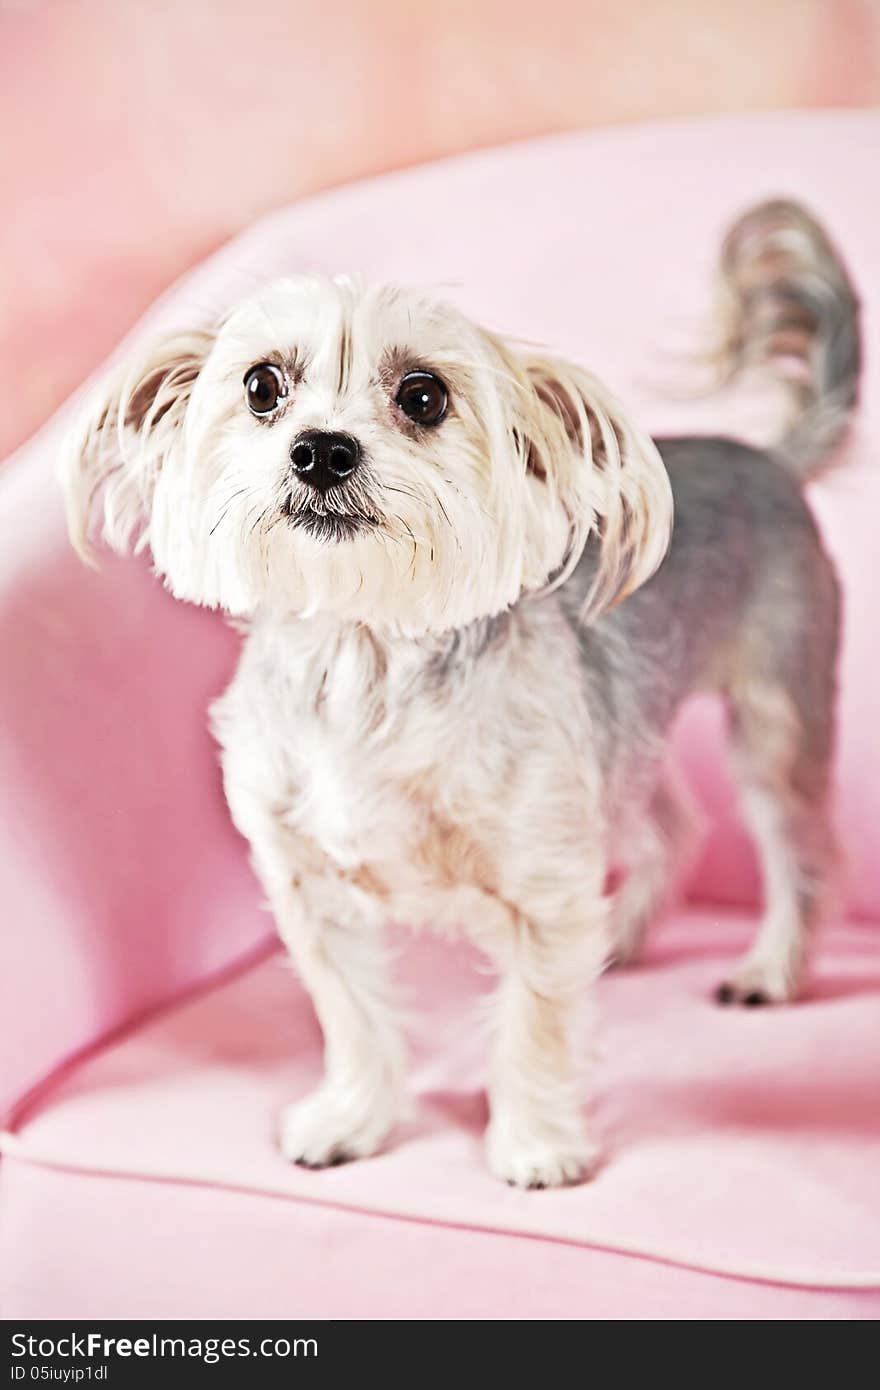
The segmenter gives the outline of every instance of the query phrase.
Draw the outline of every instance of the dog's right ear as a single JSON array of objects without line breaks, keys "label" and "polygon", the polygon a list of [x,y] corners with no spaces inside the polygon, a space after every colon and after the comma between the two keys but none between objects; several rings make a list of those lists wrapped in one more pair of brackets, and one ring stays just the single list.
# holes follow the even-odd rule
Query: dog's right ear
[{"label": "dog's right ear", "polygon": [[215,338],[208,332],[175,333],[164,336],[99,381],[90,393],[65,445],[61,468],[69,531],[73,545],[84,559],[91,560],[90,539],[98,533],[117,552],[142,549],[147,543],[153,491],[157,476],[180,439],[192,389]]}]

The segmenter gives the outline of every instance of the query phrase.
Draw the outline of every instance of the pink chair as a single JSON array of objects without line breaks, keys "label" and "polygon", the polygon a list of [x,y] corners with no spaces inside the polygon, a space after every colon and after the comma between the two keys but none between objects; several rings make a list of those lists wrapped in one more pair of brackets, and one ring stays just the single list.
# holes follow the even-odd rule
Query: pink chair
[{"label": "pink chair", "polygon": [[876,1317],[880,1311],[880,791],[877,541],[880,489],[876,297],[880,289],[875,186],[880,117],[836,112],[677,123],[539,141],[395,175],[316,198],[264,220],[168,292],[132,336],[208,318],[258,280],[289,270],[345,270],[442,285],[477,318],[581,359],[609,381],[657,432],[720,424],[719,406],[664,399],[653,386],[669,378],[676,348],[695,344],[722,228],[745,204],[778,191],[805,199],[825,220],[845,253],[865,304],[866,395],[849,465],[815,487],[813,499],[846,588],[837,818],[849,861],[844,914],[821,937],[809,997],[787,1010],[734,1011],[715,1008],[710,991],[751,930],[756,888],[751,855],[733,820],[715,708],[695,706],[682,722],[678,747],[713,826],[686,905],[656,930],[642,965],[601,982],[601,1043],[591,1101],[609,1160],[590,1186],[528,1194],[494,1183],[482,1165],[483,1047],[467,1003],[487,984],[468,953],[430,940],[405,942],[401,965],[425,1024],[414,1043],[415,1116],[378,1158],[317,1174],[285,1166],[272,1144],[275,1112],[315,1080],[321,1043],[310,1005],[280,952],[225,806],[204,712],[235,663],[236,639],[219,617],[174,604],[142,563],[104,559],[100,575],[84,569],[68,549],[53,470],[68,409],[0,469],[0,991],[0,1105],[6,1117],[0,1180],[0,1304],[6,1317]]}]

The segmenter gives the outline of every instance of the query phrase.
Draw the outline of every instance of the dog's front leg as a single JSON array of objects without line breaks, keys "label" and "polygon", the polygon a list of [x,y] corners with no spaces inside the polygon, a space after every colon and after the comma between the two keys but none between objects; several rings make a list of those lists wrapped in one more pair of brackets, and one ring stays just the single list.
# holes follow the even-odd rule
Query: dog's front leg
[{"label": "dog's front leg", "polygon": [[530,920],[517,920],[500,959],[502,974],[494,1002],[494,1025],[489,1087],[490,1119],[486,1142],[489,1166],[496,1175],[514,1185],[528,1188],[556,1186],[578,1181],[593,1172],[599,1154],[583,1115],[583,1072],[579,1037],[589,991],[603,964],[606,951],[605,905],[598,898],[593,912],[585,911],[582,902],[568,919],[547,929]]},{"label": "dog's front leg", "polygon": [[303,1166],[322,1167],[375,1153],[401,1114],[406,1051],[389,983],[384,938],[384,916],[379,899],[327,865],[316,865],[314,850],[269,817],[249,826],[254,865],[266,891],[281,936],[311,997],[323,1032],[325,1076],[314,1092],[287,1108],[281,1117],[280,1140],[285,1157]]}]

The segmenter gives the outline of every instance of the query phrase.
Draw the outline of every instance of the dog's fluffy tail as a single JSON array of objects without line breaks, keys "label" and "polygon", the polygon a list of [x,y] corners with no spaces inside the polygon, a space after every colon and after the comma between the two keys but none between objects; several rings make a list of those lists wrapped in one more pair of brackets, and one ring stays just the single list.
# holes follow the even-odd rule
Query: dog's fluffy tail
[{"label": "dog's fluffy tail", "polygon": [[762,203],[739,218],[726,235],[721,254],[724,336],[720,359],[725,380],[747,370],[769,371],[786,385],[791,403],[790,420],[774,449],[797,476],[806,481],[832,463],[835,449],[845,434],[857,403],[861,360],[858,300],[842,260],[821,226],[807,210],[792,201],[776,200]]}]

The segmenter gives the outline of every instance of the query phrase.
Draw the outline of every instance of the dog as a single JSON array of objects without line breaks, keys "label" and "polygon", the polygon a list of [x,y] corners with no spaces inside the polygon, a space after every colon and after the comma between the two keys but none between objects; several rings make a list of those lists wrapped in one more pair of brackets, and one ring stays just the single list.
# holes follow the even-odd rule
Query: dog
[{"label": "dog", "polygon": [[[726,703],[744,808],[762,864],[767,908],[752,948],[718,990],[721,1003],[782,1003],[796,997],[835,858],[827,808],[834,719],[839,587],[800,486],[831,462],[856,405],[860,364],[858,305],[846,269],[821,226],[800,206],[778,200],[750,210],[732,227],[723,246],[724,374],[769,373],[787,385],[791,417],[774,447],[762,451],[728,437],[649,439],[595,377],[578,366],[510,345],[428,294],[398,286],[302,276],[267,285],[213,327],[167,335],[99,382],[70,437],[62,467],[71,539],[87,559],[95,532],[119,552],[149,547],[157,571],[176,598],[223,610],[246,634],[238,670],[212,712],[232,819],[246,839],[281,935],[312,998],[325,1040],[325,1079],[281,1117],[282,1153],[298,1164],[316,1168],[375,1153],[402,1114],[406,1049],[382,934],[388,920],[463,931],[488,955],[499,977],[492,1005],[487,1162],[496,1176],[525,1189],[572,1183],[594,1172],[598,1153],[585,1118],[576,1018],[608,958],[631,959],[668,888],[686,818],[663,761],[668,732],[680,704],[692,691],[718,691]],[[625,870],[617,892],[607,890],[612,859]]]}]

